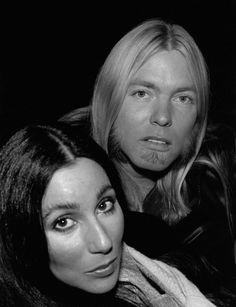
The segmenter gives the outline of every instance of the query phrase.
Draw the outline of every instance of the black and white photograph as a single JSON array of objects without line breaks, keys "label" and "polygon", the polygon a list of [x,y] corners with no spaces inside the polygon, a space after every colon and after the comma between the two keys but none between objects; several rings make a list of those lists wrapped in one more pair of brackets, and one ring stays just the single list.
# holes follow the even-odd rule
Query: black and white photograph
[{"label": "black and white photograph", "polygon": [[182,0],[139,3],[97,3],[17,4],[9,9],[2,9],[1,34],[0,85],[0,307],[132,307],[225,307],[236,307],[236,4],[234,0],[218,1]]}]

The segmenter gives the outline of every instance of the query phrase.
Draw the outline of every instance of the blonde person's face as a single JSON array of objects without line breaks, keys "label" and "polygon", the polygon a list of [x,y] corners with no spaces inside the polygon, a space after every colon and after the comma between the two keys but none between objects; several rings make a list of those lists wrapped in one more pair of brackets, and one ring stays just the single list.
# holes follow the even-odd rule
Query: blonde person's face
[{"label": "blonde person's face", "polygon": [[193,82],[184,57],[180,52],[174,51],[161,51],[150,58],[137,72],[133,77],[129,85],[127,93],[115,124],[115,137],[124,153],[133,164],[142,169],[157,171],[161,171],[167,168],[186,148],[189,143],[190,138],[197,116],[196,95]]},{"label": "blonde person's face", "polygon": [[59,170],[55,172],[46,190],[42,203],[42,212],[49,253],[49,261],[50,269],[54,276],[64,283],[91,293],[104,293],[112,289],[115,285],[118,279],[122,247],[122,240],[124,224],[122,211],[116,197],[115,193],[105,172],[96,162],[86,158],[79,158],[73,165]]}]

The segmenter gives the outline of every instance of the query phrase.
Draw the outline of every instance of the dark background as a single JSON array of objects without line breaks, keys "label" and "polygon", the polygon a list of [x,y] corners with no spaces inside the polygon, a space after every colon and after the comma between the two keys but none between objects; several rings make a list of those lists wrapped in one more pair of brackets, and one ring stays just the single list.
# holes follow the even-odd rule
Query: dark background
[{"label": "dark background", "polygon": [[149,1],[130,3],[129,9],[125,6],[129,3],[113,2],[103,7],[87,2],[87,8],[78,5],[74,6],[39,7],[15,7],[2,12],[5,16],[1,33],[1,75],[0,133],[2,142],[17,129],[29,123],[59,118],[64,114],[77,107],[87,105],[90,100],[96,76],[106,57],[113,46],[120,38],[139,23],[148,18],[160,17],[180,24],[193,36],[204,55],[208,64],[211,80],[211,102],[210,117],[212,121],[226,123],[236,128],[236,55],[235,47],[236,43],[236,8],[233,0],[221,1],[167,1],[163,3],[157,0],[153,3]]}]

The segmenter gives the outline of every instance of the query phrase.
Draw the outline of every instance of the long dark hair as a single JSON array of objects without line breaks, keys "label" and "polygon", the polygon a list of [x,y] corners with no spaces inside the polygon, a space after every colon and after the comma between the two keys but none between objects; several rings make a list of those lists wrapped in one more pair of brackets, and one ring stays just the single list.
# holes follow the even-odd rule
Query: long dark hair
[{"label": "long dark hair", "polygon": [[[0,287],[0,294],[4,306],[59,306],[55,298],[60,292],[58,288],[64,286],[55,280],[49,270],[48,261],[48,249],[41,217],[41,202],[47,186],[55,171],[61,168],[74,163],[76,158],[81,157],[89,158],[100,164],[106,172],[113,186],[116,185],[115,191],[119,190],[118,178],[104,151],[89,137],[82,127],[74,129],[62,123],[51,125],[34,125],[28,126],[15,133],[3,147],[0,153],[0,184],[1,188],[0,197]],[[53,287],[57,286],[57,295],[53,295]]]}]

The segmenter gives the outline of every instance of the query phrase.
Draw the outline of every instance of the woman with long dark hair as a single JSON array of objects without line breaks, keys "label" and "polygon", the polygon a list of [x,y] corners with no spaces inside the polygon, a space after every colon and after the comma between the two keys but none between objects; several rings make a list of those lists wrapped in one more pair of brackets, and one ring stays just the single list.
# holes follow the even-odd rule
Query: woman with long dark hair
[{"label": "woman with long dark hair", "polygon": [[214,306],[180,271],[160,261],[150,259],[123,243],[124,220],[121,205],[124,200],[116,172],[105,153],[88,135],[82,127],[74,129],[62,124],[28,126],[15,133],[3,147],[0,153],[0,306],[8,307],[83,306],[192,306]]}]

